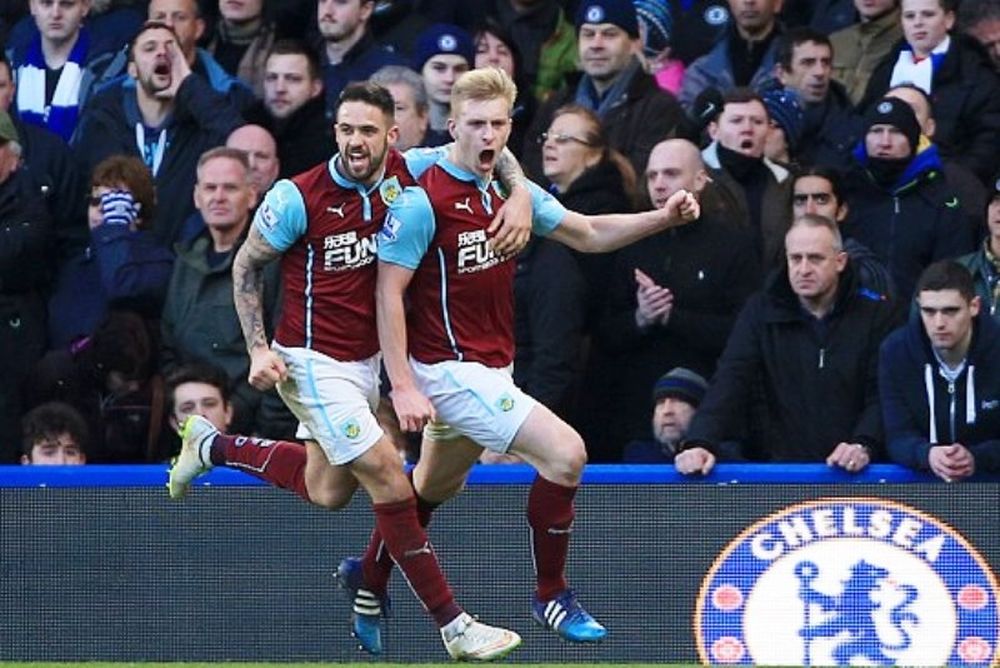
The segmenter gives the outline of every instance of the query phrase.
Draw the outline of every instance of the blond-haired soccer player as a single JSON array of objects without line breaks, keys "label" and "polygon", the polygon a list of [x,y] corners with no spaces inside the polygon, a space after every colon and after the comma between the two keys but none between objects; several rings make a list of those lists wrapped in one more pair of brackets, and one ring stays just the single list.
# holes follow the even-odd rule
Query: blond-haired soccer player
[{"label": "blond-haired soccer player", "polygon": [[[483,68],[463,74],[453,88],[449,128],[456,142],[447,154],[418,178],[419,187],[408,187],[392,204],[380,237],[376,303],[380,344],[393,389],[392,399],[402,427],[412,431],[427,427],[421,457],[412,475],[424,523],[435,506],[457,493],[483,449],[517,454],[538,471],[529,494],[527,511],[538,582],[532,609],[535,620],[573,642],[596,642],[605,637],[606,629],[584,610],[563,575],[574,516],[574,500],[587,454],[581,437],[556,415],[515,386],[510,375],[514,349],[513,322],[513,255],[496,255],[488,245],[486,231],[495,210],[503,204],[506,192],[494,181],[494,170],[511,131],[511,111],[517,90],[507,74],[496,68]],[[587,216],[564,209],[553,197],[532,184],[533,231],[585,252],[612,251],[640,238],[697,217],[698,204],[691,193],[677,192],[662,209],[631,215]],[[382,539],[376,527],[362,563],[368,589],[384,593],[392,562],[380,557]]]}]

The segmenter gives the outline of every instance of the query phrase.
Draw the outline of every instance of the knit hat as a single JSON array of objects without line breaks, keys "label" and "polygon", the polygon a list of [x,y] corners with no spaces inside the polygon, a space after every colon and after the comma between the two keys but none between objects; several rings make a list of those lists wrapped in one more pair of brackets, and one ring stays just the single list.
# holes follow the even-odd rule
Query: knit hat
[{"label": "knit hat", "polygon": [[908,103],[898,98],[884,97],[869,108],[864,117],[863,129],[866,134],[872,126],[882,124],[894,126],[905,135],[910,145],[911,153],[915,152],[919,143],[920,129],[915,113]]},{"label": "knit hat", "polygon": [[654,57],[658,55],[670,46],[671,38],[672,19],[668,8],[662,0],[633,0],[638,19],[643,29],[644,39],[644,53],[649,57]]},{"label": "knit hat", "polygon": [[761,96],[770,117],[784,132],[789,149],[793,152],[801,137],[804,126],[805,114],[801,99],[797,92],[791,89],[778,87],[763,92]]},{"label": "knit hat", "polygon": [[695,372],[683,367],[675,367],[657,380],[653,388],[653,400],[654,404],[664,397],[672,397],[681,399],[695,407],[699,406],[707,390],[708,384],[704,377]]},{"label": "knit hat", "polygon": [[417,37],[413,50],[412,58],[414,70],[420,73],[425,63],[434,56],[441,54],[449,54],[461,56],[466,60],[470,68],[474,66],[475,60],[475,49],[472,38],[469,33],[457,26],[443,23],[438,23],[430,26]]},{"label": "knit hat", "polygon": [[19,141],[19,137],[11,117],[6,111],[0,110],[0,141],[4,142],[15,141],[15,142]]},{"label": "knit hat", "polygon": [[633,38],[638,38],[639,32],[637,12],[632,0],[583,0],[579,6],[576,15],[575,25],[578,32],[583,24],[602,24],[607,23],[615,25],[621,28]]}]

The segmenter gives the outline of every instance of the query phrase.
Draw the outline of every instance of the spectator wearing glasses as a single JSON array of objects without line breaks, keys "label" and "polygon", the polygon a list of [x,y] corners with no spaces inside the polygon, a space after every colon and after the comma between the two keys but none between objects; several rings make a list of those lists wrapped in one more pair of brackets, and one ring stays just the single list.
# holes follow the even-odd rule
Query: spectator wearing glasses
[{"label": "spectator wearing glasses", "polygon": [[[581,254],[562,244],[535,236],[518,258],[515,280],[515,382],[565,419],[571,412],[583,365],[582,345],[591,321],[599,311],[610,268],[611,254]],[[633,200],[627,193],[634,192],[636,177],[627,159],[608,147],[597,115],[584,107],[569,105],[557,111],[543,139],[543,164],[546,177],[552,182],[551,190],[564,205],[587,214],[617,213],[633,210]]]}]

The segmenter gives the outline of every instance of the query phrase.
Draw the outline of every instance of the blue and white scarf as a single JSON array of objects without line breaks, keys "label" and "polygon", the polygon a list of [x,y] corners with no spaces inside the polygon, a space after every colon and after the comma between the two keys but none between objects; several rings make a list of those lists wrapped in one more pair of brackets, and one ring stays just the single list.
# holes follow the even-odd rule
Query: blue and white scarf
[{"label": "blue and white scarf", "polygon": [[934,48],[928,58],[916,59],[911,46],[907,43],[902,49],[892,72],[890,83],[890,88],[903,84],[913,84],[930,96],[932,90],[933,75],[943,61],[950,47],[951,41],[950,36],[946,36],[938,46]]},{"label": "blue and white scarf", "polygon": [[34,39],[27,50],[25,63],[17,68],[17,93],[16,104],[21,117],[25,122],[46,128],[68,141],[72,135],[78,119],[80,91],[84,70],[83,66],[89,50],[89,34],[85,28],[80,31],[78,39],[61,71],[51,102],[46,105],[46,65],[41,46],[41,36]]}]

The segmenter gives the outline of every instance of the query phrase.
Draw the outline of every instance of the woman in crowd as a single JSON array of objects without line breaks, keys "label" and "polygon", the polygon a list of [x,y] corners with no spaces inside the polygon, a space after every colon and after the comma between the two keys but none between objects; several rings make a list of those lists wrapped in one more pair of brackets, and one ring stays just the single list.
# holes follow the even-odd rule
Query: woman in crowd
[{"label": "woman in crowd", "polygon": [[[603,297],[613,263],[611,254],[583,255],[550,240],[535,237],[519,256],[515,281],[516,324],[516,353],[514,377],[519,386],[565,418],[571,418],[584,361],[585,339],[603,304]],[[623,213],[633,210],[636,175],[627,159],[609,147],[597,115],[582,107],[571,105],[557,110],[546,133],[542,135],[544,173],[552,184],[550,190],[568,208],[587,214]]]},{"label": "woman in crowd", "polygon": [[500,24],[493,17],[488,17],[475,28],[472,33],[475,50],[474,68],[489,67],[496,67],[505,71],[517,85],[518,92],[512,112],[513,126],[511,136],[508,141],[508,146],[518,157],[524,142],[524,136],[531,122],[537,107],[535,98],[532,93],[532,82],[526,81],[522,75],[521,58],[517,46]]}]

